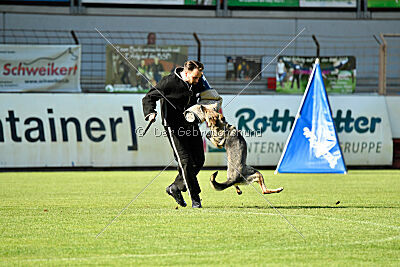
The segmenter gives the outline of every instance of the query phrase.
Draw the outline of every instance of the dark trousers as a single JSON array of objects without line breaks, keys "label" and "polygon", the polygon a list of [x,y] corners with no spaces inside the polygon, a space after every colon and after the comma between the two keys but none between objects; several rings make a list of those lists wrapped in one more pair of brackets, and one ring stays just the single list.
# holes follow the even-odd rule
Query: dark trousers
[{"label": "dark trousers", "polygon": [[166,132],[174,153],[175,159],[178,163],[178,169],[179,173],[176,178],[173,184],[175,184],[180,190],[185,192],[188,188],[190,196],[198,195],[201,191],[197,178],[197,176],[205,161],[202,136],[198,126],[194,125],[195,126],[169,127],[165,127]]},{"label": "dark trousers", "polygon": [[297,83],[297,89],[300,89],[300,76],[296,74],[294,75],[293,76],[292,82],[291,84],[291,88],[293,88],[294,82],[296,79]]}]

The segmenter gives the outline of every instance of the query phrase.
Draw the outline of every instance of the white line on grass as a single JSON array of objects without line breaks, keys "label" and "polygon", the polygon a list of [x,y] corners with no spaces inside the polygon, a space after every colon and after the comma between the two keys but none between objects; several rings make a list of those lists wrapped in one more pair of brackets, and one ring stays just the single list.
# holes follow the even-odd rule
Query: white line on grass
[{"label": "white line on grass", "polygon": [[[55,257],[53,258],[37,258],[27,259],[13,258],[10,260],[15,260],[19,262],[44,262],[67,261],[86,261],[104,259],[104,260],[111,259],[136,258],[168,257],[175,256],[198,256],[221,255],[242,252],[250,252],[255,250],[232,250],[230,251],[210,251],[188,252],[149,254],[132,254],[108,255],[85,257],[74,257],[68,258],[64,257],[60,258]],[[400,239],[400,234],[383,238],[366,241],[357,241],[345,243],[333,243],[329,244],[307,245],[291,246],[277,247],[269,247],[268,250],[290,250],[307,248],[330,247],[337,247],[345,245],[363,245],[388,242],[395,240]],[[285,215],[293,217],[318,218],[360,224],[392,229],[400,231],[400,227],[398,226],[381,224],[373,222],[361,221],[314,215]],[[231,211],[221,210],[210,210],[204,209],[199,212],[206,213],[214,213],[218,214],[223,213],[255,215],[270,216],[279,216],[279,214],[274,213],[252,212]],[[2,259],[4,262],[5,258]]]},{"label": "white line on grass", "polygon": [[[58,258],[50,258],[28,259],[14,259],[20,262],[45,262],[68,261],[82,261],[115,259],[134,258],[145,258],[160,257],[183,256],[201,256],[220,255],[238,253],[258,252],[254,250],[232,250],[230,251],[213,251],[191,252],[166,253],[154,254],[131,254],[111,255],[107,255],[87,257]],[[400,234],[395,236],[389,237],[381,239],[366,241],[358,241],[346,243],[335,243],[323,245],[294,246],[288,247],[287,246],[281,247],[269,247],[268,250],[287,250],[285,251],[306,248],[331,247],[336,247],[346,245],[365,245],[373,243],[380,243],[387,242],[395,240],[400,239]],[[273,215],[276,216],[276,214]]]},{"label": "white line on grass", "polygon": [[[316,215],[304,215],[300,214],[300,215],[296,214],[290,215],[286,214],[286,216],[293,217],[310,217],[321,218],[346,222],[350,222],[362,224],[372,225],[380,227],[390,228],[392,229],[399,230],[400,232],[400,226],[388,225],[365,221],[361,221],[345,219],[332,217],[328,217]],[[217,213],[226,213],[239,214],[258,215],[262,215],[279,216],[279,214],[274,213],[254,212],[243,212],[239,211],[219,210],[212,210],[214,211],[208,210],[204,210],[205,212],[212,213],[212,212]]]}]

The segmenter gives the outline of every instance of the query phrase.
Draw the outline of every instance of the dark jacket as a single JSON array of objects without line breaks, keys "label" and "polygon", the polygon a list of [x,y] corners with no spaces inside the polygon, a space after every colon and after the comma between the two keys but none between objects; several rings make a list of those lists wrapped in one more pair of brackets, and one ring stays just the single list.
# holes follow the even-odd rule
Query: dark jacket
[{"label": "dark jacket", "polygon": [[[162,78],[159,83],[148,92],[142,100],[143,110],[146,120],[151,113],[156,113],[156,102],[160,99],[162,123],[165,126],[178,126],[191,125],[186,120],[183,114],[185,110],[198,102],[200,92],[207,90],[203,82],[206,79],[200,79],[196,85],[190,85],[180,77],[180,73],[184,69],[181,67],[177,67],[174,72]],[[168,102],[165,98],[169,100]]]}]

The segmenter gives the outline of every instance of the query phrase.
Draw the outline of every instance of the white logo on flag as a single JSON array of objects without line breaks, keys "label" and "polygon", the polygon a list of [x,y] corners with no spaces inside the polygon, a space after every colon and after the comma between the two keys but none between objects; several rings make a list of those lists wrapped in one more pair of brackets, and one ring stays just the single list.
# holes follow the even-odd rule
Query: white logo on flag
[{"label": "white logo on flag", "polygon": [[316,127],[322,130],[317,131],[317,135],[307,127],[303,127],[303,134],[308,140],[310,144],[310,147],[317,158],[323,158],[328,161],[330,168],[334,169],[340,156],[340,152],[341,151],[337,150],[332,153],[330,151],[336,144],[335,131],[330,129],[329,125],[328,127],[320,127],[322,128]]}]

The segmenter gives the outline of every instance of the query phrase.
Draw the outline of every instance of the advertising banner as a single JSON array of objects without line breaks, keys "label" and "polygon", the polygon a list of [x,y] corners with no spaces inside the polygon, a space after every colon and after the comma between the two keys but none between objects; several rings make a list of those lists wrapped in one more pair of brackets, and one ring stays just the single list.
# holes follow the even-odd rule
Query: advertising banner
[{"label": "advertising banner", "polygon": [[143,117],[141,102],[143,95],[109,94],[2,94],[0,100],[0,168],[9,167],[46,167],[103,166],[166,166],[173,158],[167,138],[162,136],[160,120],[155,122],[151,130],[158,129],[141,138],[147,123]]},{"label": "advertising banner", "polygon": [[[188,57],[188,47],[182,46],[134,45],[107,45],[106,50],[106,84],[105,88],[107,92],[146,92],[159,81],[163,76],[167,75],[171,72],[178,66],[182,66]],[[120,51],[124,58],[114,48],[114,47]],[[130,60],[127,63],[126,59]],[[133,67],[134,65],[137,70]]]},{"label": "advertising banner", "polygon": [[[226,59],[227,64],[226,67],[226,80],[238,80],[240,81],[253,79],[256,75],[260,73],[261,69],[261,65],[262,59],[260,56],[227,56]],[[257,75],[256,79],[261,79],[261,75]]]},{"label": "advertising banner", "polygon": [[392,132],[393,138],[400,139],[400,119],[399,121],[398,116],[400,113],[400,96],[387,96],[385,97],[388,111],[392,129]]},{"label": "advertising banner", "polygon": [[[276,79],[277,83],[276,87],[276,91],[282,93],[297,94],[302,93],[305,91],[313,66],[316,57],[281,56],[279,56],[276,68]],[[328,93],[350,94],[354,92],[356,84],[356,58],[353,56],[337,56],[333,57],[320,57],[320,68],[321,66],[325,87]]]},{"label": "advertising banner", "polygon": [[[223,102],[228,103],[235,98],[223,112],[227,122],[235,126],[241,131],[247,143],[248,153],[248,160],[249,165],[276,166],[279,161],[301,102],[301,96],[252,96],[248,95],[237,97],[223,95]],[[393,147],[391,128],[384,96],[339,96],[329,96],[334,121],[346,165],[392,165]],[[224,149],[216,149],[207,139],[206,144],[206,164],[224,166],[226,165]],[[204,132],[206,127],[202,125]]]},{"label": "advertising banner", "polygon": [[272,7],[276,6],[277,7],[299,7],[299,0],[227,0],[228,2],[228,6],[239,6],[266,7],[270,6]]},{"label": "advertising banner", "polygon": [[[143,133],[148,123],[143,119],[142,104],[143,94],[11,94],[3,93],[0,99],[0,168],[37,167],[84,167],[165,166],[174,158],[164,129],[161,125],[159,117],[144,137]],[[276,166],[280,158],[301,101],[301,96],[243,96],[223,95],[225,104],[235,98],[223,111],[227,121],[241,131],[247,143],[248,153],[248,164],[258,166]],[[393,145],[390,125],[384,96],[329,96],[333,116],[346,165],[392,165]],[[203,135],[207,166],[226,166],[225,151],[215,148]],[[207,127],[202,123],[201,128],[202,134],[207,132]]]},{"label": "advertising banner", "polygon": [[33,3],[37,2],[38,3],[49,2],[53,2],[57,3],[57,2],[61,3],[70,2],[70,0],[13,0],[16,2],[26,2]]},{"label": "advertising banner", "polygon": [[115,4],[141,4],[150,5],[154,4],[161,5],[182,5],[184,4],[184,0],[81,0],[82,3],[91,3],[98,4],[96,3]]},{"label": "advertising banner", "polygon": [[300,7],[322,7],[351,8],[356,8],[357,6],[357,0],[300,0]]},{"label": "advertising banner", "polygon": [[398,0],[368,0],[368,8],[400,8],[400,1]]},{"label": "advertising banner", "polygon": [[78,45],[0,45],[0,92],[38,92],[42,91],[53,92],[80,92],[81,47]]},{"label": "advertising banner", "polygon": [[192,5],[209,6],[213,6],[211,5],[215,6],[217,0],[185,0],[185,5]]}]

